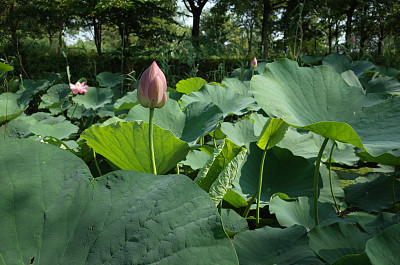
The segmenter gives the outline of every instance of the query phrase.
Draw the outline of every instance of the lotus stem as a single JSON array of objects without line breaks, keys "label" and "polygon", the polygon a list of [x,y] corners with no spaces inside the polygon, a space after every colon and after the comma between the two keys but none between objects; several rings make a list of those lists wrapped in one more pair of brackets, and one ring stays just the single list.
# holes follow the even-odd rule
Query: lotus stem
[{"label": "lotus stem", "polygon": [[256,218],[256,228],[260,227],[259,226],[260,212],[260,204],[262,185],[263,176],[264,164],[266,155],[268,148],[269,141],[268,141],[265,147],[262,157],[260,166],[259,179],[258,186],[257,199]]},{"label": "lotus stem", "polygon": [[314,214],[315,224],[316,226],[319,225],[318,212],[318,190],[319,172],[320,164],[323,152],[329,140],[329,138],[325,138],[325,139],[319,151],[318,156],[316,162],[314,174]]},{"label": "lotus stem", "polygon": [[71,118],[72,119],[78,105],[79,104],[75,104],[73,101],[73,105],[75,105],[72,113]]},{"label": "lotus stem", "polygon": [[392,188],[392,192],[393,206],[393,210],[395,213],[397,209],[396,208],[396,201],[395,186],[396,178],[396,174],[398,167],[399,166],[395,166],[393,174]]},{"label": "lotus stem", "polygon": [[95,150],[93,148],[93,154],[95,165],[98,171],[100,177],[101,175],[102,177],[102,173],[99,167],[96,156]]},{"label": "lotus stem", "polygon": [[331,167],[332,156],[334,148],[336,144],[336,143],[334,140],[332,146],[330,153],[328,167],[329,165],[329,175],[330,189],[331,193],[334,203],[337,213],[337,215],[341,215],[340,209],[338,205],[334,194],[332,182]]},{"label": "lotus stem", "polygon": [[150,108],[149,123],[149,144],[151,163],[152,171],[154,175],[157,175],[157,173],[155,161],[154,151],[153,136],[153,124],[154,108]]}]

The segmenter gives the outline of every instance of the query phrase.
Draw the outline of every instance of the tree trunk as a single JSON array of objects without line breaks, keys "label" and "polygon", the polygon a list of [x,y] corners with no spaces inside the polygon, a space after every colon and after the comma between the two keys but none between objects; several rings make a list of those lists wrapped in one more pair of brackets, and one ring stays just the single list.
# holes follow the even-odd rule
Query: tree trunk
[{"label": "tree trunk", "polygon": [[102,25],[101,20],[93,18],[92,23],[93,21],[94,33],[94,39],[98,55],[101,56],[102,54],[101,50],[102,38]]},{"label": "tree trunk", "polygon": [[328,40],[329,54],[331,54],[332,50],[332,22],[333,21],[329,20],[328,31]]},{"label": "tree trunk", "polygon": [[336,44],[336,52],[339,53],[339,46],[337,45],[339,41],[339,22],[336,22],[335,32]]},{"label": "tree trunk", "polygon": [[200,21],[201,9],[195,8],[197,9],[193,9],[193,14],[192,12],[193,18],[192,33],[192,37],[195,38],[199,38],[200,34]]},{"label": "tree trunk", "polygon": [[262,29],[262,37],[261,44],[262,42],[261,53],[263,58],[266,58],[268,54],[268,49],[269,29],[269,20],[272,7],[271,4],[270,0],[263,0],[263,6],[264,4],[263,10]]},{"label": "tree trunk", "polygon": [[385,36],[384,31],[384,25],[383,27],[381,20],[380,22],[380,32],[378,38],[378,44],[377,51],[378,55],[382,55],[382,43],[384,39]]},{"label": "tree trunk", "polygon": [[351,3],[351,5],[347,11],[346,12],[346,42],[345,44],[346,48],[349,48],[348,41],[351,37],[352,25],[352,20],[354,13],[355,10],[358,4],[358,2],[357,0],[353,0]]},{"label": "tree trunk", "polygon": [[63,24],[62,22],[59,30],[58,43],[59,46],[57,50],[57,53],[61,54],[61,52],[63,48],[63,42],[62,38],[63,32]]},{"label": "tree trunk", "polygon": [[252,51],[252,47],[253,35],[253,25],[250,25],[249,33],[248,44],[248,54],[250,55]]}]

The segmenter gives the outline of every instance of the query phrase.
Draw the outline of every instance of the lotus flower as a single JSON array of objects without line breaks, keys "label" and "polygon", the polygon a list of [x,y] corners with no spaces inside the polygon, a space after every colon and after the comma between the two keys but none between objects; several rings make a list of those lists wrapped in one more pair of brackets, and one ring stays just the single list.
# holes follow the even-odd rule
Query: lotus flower
[{"label": "lotus flower", "polygon": [[90,86],[86,85],[85,86],[85,82],[80,83],[80,82],[75,83],[77,84],[71,84],[70,82],[69,86],[73,93],[74,94],[78,94],[78,93],[82,94],[86,92],[87,92],[87,88]]},{"label": "lotus flower", "polygon": [[253,66],[253,68],[257,67],[257,60],[255,56],[251,61],[250,64],[252,68]]},{"label": "lotus flower", "polygon": [[167,98],[166,92],[167,88],[167,85],[165,76],[154,60],[150,67],[145,70],[140,79],[137,94],[138,99],[140,103],[143,107],[150,108],[160,108],[164,106],[166,102]]}]

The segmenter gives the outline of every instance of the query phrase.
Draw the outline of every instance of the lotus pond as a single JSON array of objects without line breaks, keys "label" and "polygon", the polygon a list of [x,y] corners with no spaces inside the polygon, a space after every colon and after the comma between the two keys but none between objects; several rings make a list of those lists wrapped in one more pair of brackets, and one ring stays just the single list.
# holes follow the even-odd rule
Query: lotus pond
[{"label": "lotus pond", "polygon": [[[139,104],[136,91],[138,80],[118,73],[101,72],[83,94],[73,94],[68,84],[62,82],[59,75],[53,75],[45,80],[4,79],[13,68],[0,63],[2,79],[9,92],[0,94],[0,236],[0,264],[250,264],[354,264],[400,264],[399,166],[400,162],[400,70],[377,66],[367,61],[352,61],[348,56],[336,54],[321,58],[315,66],[283,59],[270,63],[260,63],[253,69],[238,69],[220,83],[208,82],[200,78],[182,80],[176,84],[176,89],[168,88],[166,105],[156,109],[149,125],[149,110]],[[156,175],[152,174],[149,138],[149,126],[153,131]]]}]

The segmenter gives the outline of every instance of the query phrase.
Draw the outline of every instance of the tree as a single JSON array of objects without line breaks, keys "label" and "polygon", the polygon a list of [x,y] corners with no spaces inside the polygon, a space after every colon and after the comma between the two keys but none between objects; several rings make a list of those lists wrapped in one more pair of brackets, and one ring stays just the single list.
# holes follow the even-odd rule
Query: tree
[{"label": "tree", "polygon": [[235,15],[235,18],[239,21],[241,25],[244,29],[246,33],[248,48],[248,54],[252,54],[253,42],[253,33],[255,29],[257,23],[261,14],[259,9],[260,1],[258,0],[230,0],[229,2],[233,5],[232,10]]},{"label": "tree", "polygon": [[199,38],[200,34],[200,17],[204,7],[208,0],[183,0],[185,6],[190,13],[192,13],[193,18],[192,29],[192,37],[197,38]]},{"label": "tree", "polygon": [[271,33],[270,31],[271,23],[271,16],[273,12],[279,8],[281,8],[289,1],[287,0],[262,0],[263,8],[262,24],[261,37],[261,51],[262,57],[266,58],[268,54],[269,46],[269,41]]}]

